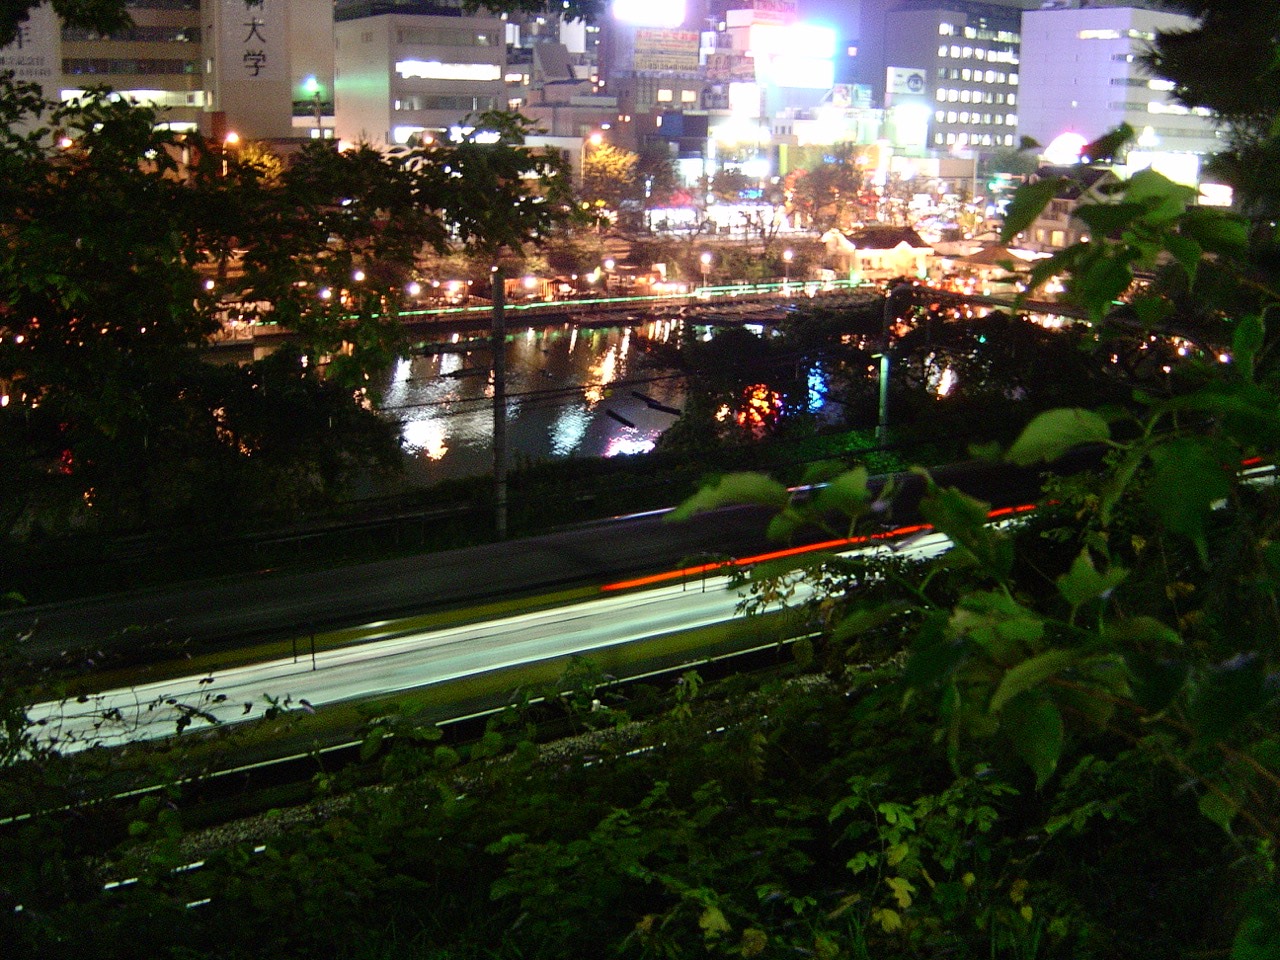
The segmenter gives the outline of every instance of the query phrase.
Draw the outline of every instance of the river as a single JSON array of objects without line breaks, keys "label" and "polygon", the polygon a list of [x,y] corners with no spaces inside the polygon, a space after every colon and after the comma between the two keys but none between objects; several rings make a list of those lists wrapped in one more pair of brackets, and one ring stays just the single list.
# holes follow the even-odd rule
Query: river
[{"label": "river", "polygon": [[[518,329],[508,336],[506,355],[510,462],[639,453],[651,450],[661,432],[675,421],[675,416],[645,401],[678,411],[684,399],[684,377],[658,365],[643,348],[646,340],[668,340],[678,335],[678,320],[615,328],[579,328],[562,325]],[[469,351],[414,356],[398,363],[383,386],[382,414],[399,421],[412,482],[427,484],[488,473],[492,468],[492,386],[488,345]]]}]

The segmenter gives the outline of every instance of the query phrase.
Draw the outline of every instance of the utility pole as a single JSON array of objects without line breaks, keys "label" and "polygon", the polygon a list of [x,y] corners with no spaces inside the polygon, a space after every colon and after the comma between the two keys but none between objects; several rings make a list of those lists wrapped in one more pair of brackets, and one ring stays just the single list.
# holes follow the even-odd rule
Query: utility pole
[{"label": "utility pole", "polygon": [[316,139],[323,139],[323,126],[322,122],[323,110],[323,101],[322,97],[323,89],[319,81],[314,75],[309,75],[304,82],[304,89],[312,95],[313,114],[315,123],[315,131],[314,135]]},{"label": "utility pole", "polygon": [[507,486],[506,467],[507,455],[505,375],[505,282],[504,273],[500,264],[495,264],[491,269],[492,293],[492,359],[494,383],[493,404],[493,434],[495,529],[498,540],[505,539],[507,534]]},{"label": "utility pole", "polygon": [[876,356],[880,360],[878,392],[878,415],[876,435],[877,445],[884,446],[888,440],[888,395],[891,370],[891,328],[903,311],[912,304],[914,293],[914,285],[907,283],[897,284],[886,296],[883,311],[880,351]]}]

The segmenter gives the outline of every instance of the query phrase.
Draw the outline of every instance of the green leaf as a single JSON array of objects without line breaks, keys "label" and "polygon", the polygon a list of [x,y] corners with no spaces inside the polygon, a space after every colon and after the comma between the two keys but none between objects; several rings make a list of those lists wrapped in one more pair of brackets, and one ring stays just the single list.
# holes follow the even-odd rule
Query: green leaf
[{"label": "green leaf", "polygon": [[1194,240],[1208,252],[1222,254],[1236,254],[1244,252],[1248,244],[1248,227],[1241,218],[1212,209],[1200,207],[1188,210],[1181,220],[1180,227],[1182,232]]},{"label": "green leaf", "polygon": [[707,938],[714,938],[731,931],[731,927],[723,913],[718,907],[712,905],[706,907],[699,918],[699,925]]},{"label": "green leaf", "polygon": [[1075,212],[1075,216],[1088,225],[1092,234],[1100,238],[1107,237],[1125,227],[1145,213],[1146,207],[1139,203],[1082,204]]},{"label": "green leaf", "polygon": [[1176,183],[1154,170],[1149,168],[1136,172],[1125,184],[1125,200],[1142,203],[1146,208],[1144,219],[1150,222],[1168,222],[1178,218],[1196,198],[1196,189]]},{"label": "green leaf", "polygon": [[1078,275],[1072,289],[1073,296],[1089,313],[1092,319],[1099,321],[1111,310],[1116,300],[1132,285],[1133,279],[1130,254],[1111,255],[1096,258],[1086,267],[1082,275]]},{"label": "green leaf", "polygon": [[1174,235],[1166,238],[1165,244],[1169,252],[1183,268],[1190,282],[1195,282],[1204,251],[1200,244],[1189,238]]},{"label": "green leaf", "polygon": [[873,498],[868,486],[868,470],[860,466],[834,478],[817,492],[812,501],[813,510],[820,515],[830,511],[836,511],[851,519],[864,515]]},{"label": "green leaf", "polygon": [[1183,688],[1190,674],[1190,667],[1186,663],[1163,658],[1158,658],[1139,651],[1127,651],[1123,656],[1130,677],[1134,702],[1147,711],[1156,715],[1165,710]]},{"label": "green leaf", "polygon": [[376,755],[380,750],[387,731],[383,726],[376,726],[369,731],[362,740],[359,753],[361,761],[367,761]]},{"label": "green leaf", "polygon": [[987,524],[991,506],[954,488],[941,489],[931,485],[929,493],[920,501],[919,510],[924,519],[952,540],[955,550],[972,556],[981,568],[990,575],[1002,580],[1008,578],[1013,562],[1013,548],[1010,539]]},{"label": "green leaf", "polygon": [[947,641],[913,645],[904,668],[903,683],[908,689],[933,687],[944,682],[953,674],[955,669],[964,659],[968,646],[963,640],[949,640]]},{"label": "green leaf", "polygon": [[1060,758],[1064,742],[1064,727],[1061,715],[1055,704],[1049,698],[1030,692],[1025,692],[1007,704],[1001,714],[1001,729],[1021,759],[1028,764],[1035,775],[1037,788],[1041,788],[1053,773]]},{"label": "green leaf", "polygon": [[1265,339],[1265,326],[1261,317],[1255,314],[1243,316],[1237,323],[1233,333],[1232,356],[1237,367],[1245,371],[1245,376],[1252,377],[1254,360],[1263,346]]},{"label": "green leaf", "polygon": [[1027,184],[1018,189],[1009,203],[1001,233],[1002,243],[1008,243],[1033,223],[1052,199],[1074,183],[1068,177],[1046,179]]},{"label": "green leaf", "polygon": [[1253,887],[1241,899],[1244,909],[1232,946],[1231,960],[1280,960],[1280,892],[1274,883]]},{"label": "green leaf", "polygon": [[1079,444],[1102,442],[1110,439],[1110,430],[1105,420],[1091,411],[1078,408],[1061,408],[1041,413],[1028,424],[1006,455],[1006,459],[1020,466],[1028,466],[1038,461],[1052,462]]},{"label": "green leaf", "polygon": [[1176,439],[1152,450],[1153,469],[1145,500],[1167,529],[1191,540],[1195,545],[1203,563],[1208,564],[1205,524],[1214,503],[1227,496],[1231,487],[1228,475],[1207,444],[1188,437]]},{"label": "green leaf", "polygon": [[1111,160],[1121,148],[1135,137],[1135,130],[1125,122],[1105,134],[1083,147],[1080,154],[1082,160],[1097,162]]},{"label": "green leaf", "polygon": [[1006,671],[991,699],[988,710],[992,713],[1000,713],[1012,700],[1037,687],[1049,678],[1074,665],[1080,656],[1075,650],[1055,649],[1026,660]]},{"label": "green leaf", "polygon": [[1076,558],[1069,572],[1058,577],[1056,582],[1059,591],[1074,611],[1085,603],[1103,597],[1115,588],[1127,575],[1128,571],[1115,565],[1102,574],[1097,570],[1087,549],[1083,549]]},{"label": "green leaf", "polygon": [[843,642],[863,633],[882,626],[900,614],[912,610],[912,605],[905,603],[885,603],[870,608],[853,610],[838,622],[832,632],[832,638],[838,642]]},{"label": "green leaf", "polygon": [[667,522],[681,522],[699,513],[730,505],[755,504],[782,509],[789,503],[790,495],[785,485],[762,474],[753,472],[727,474],[715,484],[704,487],[666,516]]},{"label": "green leaf", "polygon": [[1256,654],[1239,656],[1216,666],[1197,678],[1188,701],[1188,717],[1196,734],[1208,741],[1220,741],[1273,700],[1262,659]]},{"label": "green leaf", "polygon": [[1238,805],[1222,792],[1208,789],[1199,799],[1198,806],[1201,814],[1227,832],[1231,832],[1231,824],[1238,809]]}]

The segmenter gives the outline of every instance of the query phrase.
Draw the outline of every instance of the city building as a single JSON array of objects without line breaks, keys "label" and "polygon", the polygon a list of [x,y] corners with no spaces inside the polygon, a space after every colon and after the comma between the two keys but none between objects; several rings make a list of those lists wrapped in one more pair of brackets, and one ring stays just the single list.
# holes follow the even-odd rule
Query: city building
[{"label": "city building", "polygon": [[48,4],[35,9],[14,43],[0,52],[0,69],[13,69],[18,78],[38,83],[47,98],[65,100],[80,96],[87,88],[106,87],[131,100],[160,108],[164,125],[179,131],[198,131],[218,139],[232,133],[244,139],[287,140],[320,134],[330,123],[332,90],[332,3],[328,0],[231,0],[201,4],[199,0],[128,0],[127,7],[134,25],[107,36],[64,26]]},{"label": "city building", "polygon": [[958,0],[904,0],[884,15],[885,37],[882,53],[886,60],[884,99],[891,139],[908,149],[989,154],[1018,144],[1018,102],[1020,95],[1020,11],[1009,7]]},{"label": "city building", "polygon": [[1083,146],[1126,122],[1138,137],[1125,160],[1131,170],[1152,166],[1179,182],[1197,183],[1200,158],[1223,149],[1214,120],[1206,109],[1189,109],[1170,100],[1171,82],[1151,76],[1140,59],[1158,32],[1192,27],[1196,21],[1178,14],[1133,7],[1088,7],[1035,10],[1023,15],[1023,78],[1019,111],[1021,132],[1045,146],[1052,162],[1067,160]]},{"label": "city building", "polygon": [[363,2],[338,5],[334,27],[335,67],[335,127],[341,140],[379,145],[404,144],[414,137],[448,135],[449,129],[472,122],[475,114],[508,108],[506,22],[495,16],[467,15],[459,3],[447,2]]}]

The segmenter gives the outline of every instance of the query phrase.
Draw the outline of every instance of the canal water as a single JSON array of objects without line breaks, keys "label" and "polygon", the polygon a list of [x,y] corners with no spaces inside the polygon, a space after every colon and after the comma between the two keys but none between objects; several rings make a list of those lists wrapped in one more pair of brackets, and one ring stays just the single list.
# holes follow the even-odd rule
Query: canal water
[{"label": "canal water", "polygon": [[[647,341],[669,341],[679,336],[679,321],[655,321],[640,326],[598,329],[560,325],[516,330],[509,333],[506,350],[509,463],[577,457],[603,457],[651,451],[660,433],[673,423],[684,399],[684,377],[662,366],[645,349]],[[492,469],[493,388],[487,343],[473,349],[414,356],[398,363],[383,386],[382,414],[398,422],[410,463],[408,481],[424,485],[489,473]]]}]

